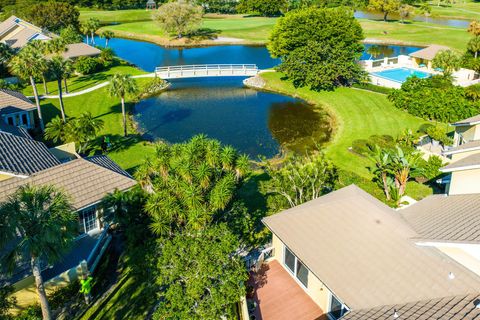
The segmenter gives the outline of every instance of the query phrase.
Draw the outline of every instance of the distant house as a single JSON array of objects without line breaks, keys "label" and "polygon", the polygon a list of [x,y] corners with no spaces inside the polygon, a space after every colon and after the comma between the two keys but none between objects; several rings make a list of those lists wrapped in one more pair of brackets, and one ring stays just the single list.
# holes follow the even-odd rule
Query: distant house
[{"label": "distant house", "polygon": [[[429,234],[423,233],[425,224],[436,230],[436,240],[442,239],[442,232],[455,231],[454,227],[447,223],[435,224],[437,218],[434,213],[424,217],[425,211],[416,212],[413,205],[408,213],[399,213],[385,205],[356,186],[352,185],[264,219],[264,223],[272,232],[273,260],[269,261],[261,287],[256,290],[259,317],[264,320],[275,319],[316,319],[322,316],[329,319],[440,319],[446,314],[453,319],[471,319],[470,315],[480,317],[475,299],[480,298],[480,277],[435,247],[424,243]],[[445,212],[439,216],[444,217],[448,212],[447,202],[433,208]],[[295,294],[295,300],[281,292],[296,292],[299,287],[301,292]],[[461,218],[456,218],[457,232],[461,230]],[[458,211],[450,214],[451,221],[455,221]],[[283,279],[285,275],[294,280],[288,282]],[[474,213],[480,218],[480,207]],[[469,317],[462,318],[463,313],[469,313]],[[277,282],[283,282],[284,286],[278,287]],[[274,272],[269,274],[269,265]]]},{"label": "distant house", "polygon": [[35,127],[35,113],[36,107],[26,96],[19,92],[14,91],[5,89],[0,89],[0,121],[8,125],[13,126],[22,127],[26,129],[31,129]]},{"label": "distant house", "polygon": [[[11,16],[11,17],[0,23],[0,42],[4,43],[15,49],[19,50],[33,40],[48,41],[58,37],[58,36],[21,19],[15,16]],[[84,43],[67,44],[67,50],[62,54],[65,58],[69,58],[73,59],[82,56],[96,56],[100,54],[100,50]]]},{"label": "distant house", "polygon": [[[85,260],[90,271],[94,270],[101,256],[108,245],[110,238],[101,217],[101,210],[98,206],[104,196],[117,190],[125,191],[135,186],[136,182],[131,176],[106,156],[96,156],[84,158],[76,157],[73,150],[71,160],[64,156],[69,151],[68,147],[49,150],[43,143],[31,139],[26,131],[2,124],[0,128],[0,202],[4,201],[21,186],[28,184],[37,185],[53,185],[65,191],[72,199],[74,208],[78,211],[78,236],[72,250],[64,256],[62,260],[52,266],[44,265],[42,274],[49,287],[77,279],[77,269],[81,261]],[[20,305],[26,305],[35,301],[36,296],[31,287],[33,283],[29,261],[19,261],[13,275],[0,274],[0,285],[13,284],[16,290],[22,292],[16,296]]]},{"label": "distant house", "polygon": [[427,47],[409,54],[412,60],[413,66],[418,68],[418,67],[423,65],[429,69],[433,69],[432,62],[435,57],[438,53],[442,51],[449,50],[450,48],[445,46],[437,45],[431,45]]}]

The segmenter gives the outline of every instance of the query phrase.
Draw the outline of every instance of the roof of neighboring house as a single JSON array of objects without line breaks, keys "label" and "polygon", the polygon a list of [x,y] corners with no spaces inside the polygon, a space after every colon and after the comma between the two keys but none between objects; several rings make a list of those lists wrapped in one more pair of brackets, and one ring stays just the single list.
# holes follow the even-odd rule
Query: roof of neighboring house
[{"label": "roof of neighboring house", "polygon": [[430,196],[406,208],[399,211],[411,227],[418,233],[418,237],[426,241],[459,242],[471,242],[480,243],[480,194],[467,194],[465,195],[436,195]]},{"label": "roof of neighboring house", "polygon": [[445,172],[450,172],[459,171],[463,170],[476,169],[480,168],[480,153],[476,153],[451,163],[444,167],[440,169],[440,171]]},{"label": "roof of neighboring house", "polygon": [[342,317],[342,320],[365,320],[369,319],[384,320],[393,320],[396,311],[399,319],[414,319],[419,320],[442,319],[460,320],[461,319],[478,319],[480,316],[480,309],[476,308],[476,304],[480,303],[480,294],[466,295],[421,301],[400,305],[395,305],[383,306],[371,309],[357,310],[350,311],[346,315]]},{"label": "roof of neighboring house", "polygon": [[471,141],[463,144],[456,147],[451,148],[443,152],[444,155],[447,155],[459,153],[471,151],[475,150],[480,149],[480,140],[474,140],[476,141]]},{"label": "roof of neighboring house", "polygon": [[54,166],[60,164],[59,160],[52,155],[44,144],[35,140],[4,132],[0,132],[0,171],[3,172],[18,175],[27,176]]},{"label": "roof of neighboring house", "polygon": [[100,54],[101,50],[98,49],[85,43],[76,43],[74,44],[69,44],[67,47],[67,51],[66,51],[61,55],[66,59],[72,59],[77,58],[81,56],[96,56]]},{"label": "roof of neighboring house", "polygon": [[22,111],[27,111],[32,110],[36,108],[35,106],[26,96],[19,92],[6,89],[0,89],[0,115]]},{"label": "roof of neighboring house", "polygon": [[[74,207],[78,210],[99,202],[106,195],[116,190],[126,190],[136,185],[136,181],[129,177],[128,173],[124,172],[121,174],[111,169],[111,165],[105,166],[97,164],[101,161],[92,162],[88,158],[74,160],[50,168],[39,172],[27,178],[16,178],[0,181],[0,202],[5,200],[9,195],[13,193],[22,185],[28,184],[43,185],[52,184],[62,189],[72,197]],[[107,163],[107,160],[103,160],[102,163]]]},{"label": "roof of neighboring house", "polygon": [[26,129],[19,127],[9,125],[1,121],[0,122],[0,132],[3,132],[12,134],[20,137],[25,138],[31,139],[31,137]]},{"label": "roof of neighboring house", "polygon": [[0,24],[0,41],[4,42],[13,48],[18,49],[24,46],[30,41],[34,39],[41,40],[49,40],[50,38],[42,29],[31,24],[15,16],[12,16]]},{"label": "roof of neighboring house", "polygon": [[479,115],[473,116],[469,118],[462,120],[456,122],[451,125],[458,126],[472,125],[479,124],[480,122],[480,113]]},{"label": "roof of neighboring house", "polygon": [[153,0],[148,0],[147,3],[148,4],[155,4],[155,1]]},{"label": "roof of neighboring house", "polygon": [[433,60],[437,53],[441,51],[449,50],[450,48],[445,46],[437,45],[431,45],[427,47],[409,54],[412,57],[428,60]]},{"label": "roof of neighboring house", "polygon": [[[449,296],[465,295],[480,292],[480,278],[443,254],[437,248],[416,246],[411,239],[418,236],[399,214],[359,188],[352,185],[264,219],[266,225],[337,297],[351,309],[357,310],[395,304],[404,304],[415,301],[429,300]],[[448,277],[450,271],[456,276],[453,280]]]}]

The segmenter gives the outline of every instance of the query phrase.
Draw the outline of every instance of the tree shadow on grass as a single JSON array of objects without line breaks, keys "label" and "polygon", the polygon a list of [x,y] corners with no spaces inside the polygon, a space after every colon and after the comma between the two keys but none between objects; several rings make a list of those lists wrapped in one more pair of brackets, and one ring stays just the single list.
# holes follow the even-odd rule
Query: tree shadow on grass
[{"label": "tree shadow on grass", "polygon": [[186,35],[189,39],[194,40],[212,40],[217,38],[219,33],[222,31],[209,28],[201,28],[196,30],[195,30]]}]

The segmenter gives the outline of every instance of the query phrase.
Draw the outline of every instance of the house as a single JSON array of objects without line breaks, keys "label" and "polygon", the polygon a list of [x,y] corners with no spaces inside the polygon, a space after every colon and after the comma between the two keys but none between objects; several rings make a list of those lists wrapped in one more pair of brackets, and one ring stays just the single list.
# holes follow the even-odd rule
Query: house
[{"label": "house", "polygon": [[[0,131],[0,202],[4,201],[20,187],[27,184],[38,185],[53,185],[65,191],[72,199],[73,207],[78,211],[78,235],[72,249],[57,263],[50,266],[44,264],[42,272],[47,288],[52,288],[58,285],[62,285],[78,278],[77,272],[80,261],[86,261],[89,271],[93,272],[101,256],[106,249],[111,238],[104,223],[101,218],[101,211],[99,204],[104,196],[117,190],[125,191],[135,186],[136,182],[131,176],[106,156],[102,155],[84,158],[76,157],[72,160],[63,156],[68,153],[69,148],[50,150],[42,143],[25,136],[26,132],[21,130],[16,131],[7,125],[2,125],[9,130]],[[32,288],[33,282],[29,261],[28,259],[17,263],[14,273],[10,275],[0,274],[0,285],[9,284],[14,285],[19,305],[28,305],[37,300],[35,292]],[[61,159],[56,158],[56,154],[62,155]]]},{"label": "house", "polygon": [[[0,42],[4,43],[10,46],[11,48],[19,50],[30,42],[35,40],[44,41],[48,41],[58,37],[58,36],[21,19],[15,16],[12,16],[0,23]],[[100,54],[100,50],[84,43],[67,44],[67,50],[62,54],[64,58],[69,59],[67,58],[73,59],[82,56],[96,56]]]},{"label": "house", "polygon": [[19,92],[14,91],[5,89],[0,89],[0,121],[8,125],[18,127],[22,127],[27,129],[31,129],[35,127],[35,111],[36,107],[26,96]]}]

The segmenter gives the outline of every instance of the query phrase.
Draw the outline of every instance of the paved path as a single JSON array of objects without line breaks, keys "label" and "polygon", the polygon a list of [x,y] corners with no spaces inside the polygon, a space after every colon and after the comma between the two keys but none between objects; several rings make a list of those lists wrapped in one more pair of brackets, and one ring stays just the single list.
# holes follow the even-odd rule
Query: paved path
[{"label": "paved path", "polygon": [[[86,89],[66,94],[63,94],[63,98],[73,97],[85,94],[107,86],[107,85],[111,82],[108,81],[101,83]],[[151,78],[155,77],[155,73],[150,73],[148,74],[147,74],[132,76],[132,78]],[[60,97],[57,95],[40,95],[39,98],[42,99],[55,99]],[[28,98],[33,98],[33,96],[32,96]]]}]

